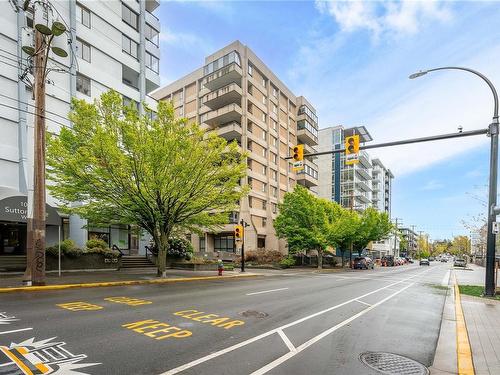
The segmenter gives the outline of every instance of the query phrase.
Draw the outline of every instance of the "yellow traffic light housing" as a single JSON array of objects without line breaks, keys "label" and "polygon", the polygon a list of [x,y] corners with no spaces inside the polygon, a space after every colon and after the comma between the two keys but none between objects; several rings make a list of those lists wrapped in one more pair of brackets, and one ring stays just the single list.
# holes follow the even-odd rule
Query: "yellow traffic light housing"
[{"label": "yellow traffic light housing", "polygon": [[354,135],[352,136],[345,137],[345,160],[347,165],[359,163],[359,135]]},{"label": "yellow traffic light housing", "polygon": [[293,160],[296,161],[302,161],[304,157],[304,146],[303,144],[299,144],[299,145],[294,146],[293,151]]},{"label": "yellow traffic light housing", "polygon": [[234,235],[236,240],[242,240],[243,238],[243,226],[241,225],[236,225],[234,228]]}]

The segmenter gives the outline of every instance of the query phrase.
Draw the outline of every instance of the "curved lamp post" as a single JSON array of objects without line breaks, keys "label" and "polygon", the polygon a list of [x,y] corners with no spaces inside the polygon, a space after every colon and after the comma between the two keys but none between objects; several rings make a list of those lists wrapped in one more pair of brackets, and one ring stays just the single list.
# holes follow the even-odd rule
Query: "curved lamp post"
[{"label": "curved lamp post", "polygon": [[493,224],[496,220],[496,215],[500,210],[496,207],[497,199],[497,180],[498,158],[498,134],[499,128],[498,105],[498,97],[497,92],[494,86],[488,78],[479,72],[468,68],[456,67],[442,67],[420,71],[409,76],[410,79],[418,78],[430,72],[441,70],[459,70],[468,72],[474,74],[487,83],[492,92],[494,101],[494,108],[492,122],[488,127],[489,131],[488,133],[491,138],[490,159],[489,193],[488,210],[487,239],[486,259],[485,296],[494,296],[496,292],[495,278],[494,276],[495,250],[496,236],[493,232]]}]

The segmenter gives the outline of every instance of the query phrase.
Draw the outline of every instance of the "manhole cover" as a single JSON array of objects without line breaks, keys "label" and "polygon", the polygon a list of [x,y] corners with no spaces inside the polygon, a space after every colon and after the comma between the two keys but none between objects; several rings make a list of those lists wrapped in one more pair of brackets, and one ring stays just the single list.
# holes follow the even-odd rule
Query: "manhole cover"
[{"label": "manhole cover", "polygon": [[240,312],[239,314],[245,317],[249,317],[264,318],[268,316],[268,314],[264,312],[252,311],[253,310],[248,310],[246,311]]},{"label": "manhole cover", "polygon": [[383,352],[365,352],[360,355],[361,362],[380,373],[394,375],[429,375],[429,370],[424,365],[409,358],[401,356],[396,354]]}]

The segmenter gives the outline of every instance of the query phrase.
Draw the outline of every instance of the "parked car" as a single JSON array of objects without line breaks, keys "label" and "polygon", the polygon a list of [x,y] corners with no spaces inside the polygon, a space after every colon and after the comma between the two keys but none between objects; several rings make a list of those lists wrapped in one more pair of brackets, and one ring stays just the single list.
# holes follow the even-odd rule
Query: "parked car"
[{"label": "parked car", "polygon": [[462,258],[456,258],[454,262],[454,267],[464,267],[465,269],[466,265],[466,260]]},{"label": "parked car", "polygon": [[430,263],[428,259],[423,258],[421,259],[420,260],[419,264],[420,266],[425,265],[430,266]]},{"label": "parked car", "polygon": [[441,258],[440,262],[441,261],[442,262],[446,262],[449,260],[446,258]]},{"label": "parked car", "polygon": [[433,257],[429,257],[428,259],[429,261],[433,261],[436,259]]},{"label": "parked car", "polygon": [[395,261],[394,256],[390,255],[386,255],[381,258],[381,262],[382,266],[393,266],[395,265]]},{"label": "parked car", "polygon": [[405,258],[407,262],[408,263],[413,264],[414,262],[414,260],[412,258],[408,257],[406,258]]},{"label": "parked car", "polygon": [[355,257],[353,261],[353,268],[356,269],[374,269],[374,263],[371,258],[367,257]]}]

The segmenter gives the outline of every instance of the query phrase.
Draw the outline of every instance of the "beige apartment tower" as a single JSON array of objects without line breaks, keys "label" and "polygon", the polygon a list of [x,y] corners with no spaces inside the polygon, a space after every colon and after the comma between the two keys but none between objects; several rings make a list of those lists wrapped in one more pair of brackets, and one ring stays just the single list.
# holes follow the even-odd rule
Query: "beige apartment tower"
[{"label": "beige apartment tower", "polygon": [[305,98],[295,96],[251,50],[237,40],[206,58],[204,66],[152,94],[155,99],[173,101],[176,115],[201,124],[229,141],[236,141],[242,150],[249,153],[247,176],[241,185],[248,184],[251,188],[249,195],[241,200],[239,211],[230,215],[230,223],[215,233],[206,233],[201,236],[193,234],[191,238],[195,251],[209,256],[217,252],[229,257],[235,250],[233,231],[235,223],[242,219],[251,225],[245,229],[245,250],[268,249],[287,253],[286,243],[278,239],[273,228],[273,221],[277,214],[279,204],[287,191],[291,191],[297,182],[313,190],[318,184],[318,169],[314,161],[306,160],[304,171],[296,174],[292,171],[291,162],[284,159],[290,155],[290,149],[299,142],[305,145],[305,153],[312,153],[318,141],[318,123],[315,110]]}]

